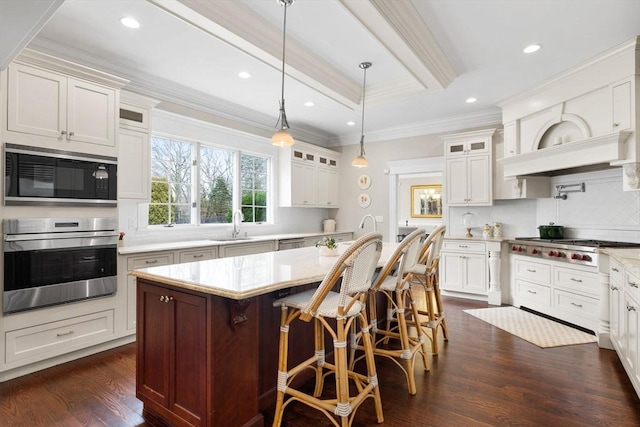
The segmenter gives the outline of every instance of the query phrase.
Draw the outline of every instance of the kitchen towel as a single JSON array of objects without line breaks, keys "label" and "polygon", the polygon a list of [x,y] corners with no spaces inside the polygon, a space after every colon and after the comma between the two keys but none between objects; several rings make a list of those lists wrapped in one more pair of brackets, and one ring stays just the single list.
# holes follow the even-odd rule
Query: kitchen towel
[{"label": "kitchen towel", "polygon": [[543,348],[586,343],[593,343],[597,341],[595,336],[577,329],[514,307],[500,307],[463,310],[468,314]]}]

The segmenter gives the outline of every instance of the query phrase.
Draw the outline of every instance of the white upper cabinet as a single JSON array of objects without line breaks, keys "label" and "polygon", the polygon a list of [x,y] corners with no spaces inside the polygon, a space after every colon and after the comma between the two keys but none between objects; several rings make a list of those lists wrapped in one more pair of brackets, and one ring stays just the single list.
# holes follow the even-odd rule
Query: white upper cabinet
[{"label": "white upper cabinet", "polygon": [[447,204],[451,206],[459,205],[472,206],[485,206],[492,205],[492,139],[495,129],[448,135],[443,137],[445,148],[445,192]]},{"label": "white upper cabinet", "polygon": [[340,154],[309,144],[298,142],[293,146],[281,148],[279,159],[279,201],[281,207],[325,207],[334,208],[338,207],[339,158]]},{"label": "white upper cabinet", "polygon": [[2,127],[4,141],[55,149],[109,155],[116,155],[118,127],[117,113],[119,98],[119,90],[127,81],[36,52],[27,50],[3,73],[3,84],[6,88],[2,101],[7,110],[6,121]]},{"label": "white upper cabinet", "polygon": [[151,121],[151,109],[160,101],[123,91],[121,95],[122,102],[119,109],[120,123],[118,150],[118,199],[134,199],[144,202],[150,201],[150,143]]}]

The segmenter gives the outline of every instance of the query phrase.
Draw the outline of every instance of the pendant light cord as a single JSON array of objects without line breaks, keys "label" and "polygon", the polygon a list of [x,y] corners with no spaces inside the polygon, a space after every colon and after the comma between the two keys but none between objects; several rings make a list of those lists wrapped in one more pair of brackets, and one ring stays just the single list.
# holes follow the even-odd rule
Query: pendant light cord
[{"label": "pendant light cord", "polygon": [[288,5],[285,1],[283,5],[284,9],[284,15],[283,34],[283,38],[282,67],[282,71],[281,92],[281,96],[282,108],[284,108],[284,91],[285,69],[285,54],[286,48],[285,50],[286,44],[286,25],[287,9]]}]

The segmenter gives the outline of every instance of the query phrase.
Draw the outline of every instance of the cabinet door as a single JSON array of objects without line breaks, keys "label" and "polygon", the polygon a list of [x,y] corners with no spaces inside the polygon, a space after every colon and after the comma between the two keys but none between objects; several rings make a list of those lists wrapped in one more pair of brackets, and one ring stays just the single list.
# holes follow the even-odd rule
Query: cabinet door
[{"label": "cabinet door", "polygon": [[7,126],[9,131],[33,134],[56,138],[62,138],[62,131],[66,132],[67,92],[67,78],[61,75],[30,67],[19,64],[12,64],[8,69],[8,119]]},{"label": "cabinet door", "polygon": [[69,140],[114,147],[116,146],[116,124],[115,115],[116,111],[115,100],[115,90],[79,80],[69,79],[68,84],[68,91],[67,134]]},{"label": "cabinet door", "polygon": [[640,339],[639,335],[640,329],[640,305],[626,293],[625,295],[626,305],[625,310],[626,322],[626,349],[625,356],[628,366],[631,368],[629,374],[634,377],[631,379],[637,384],[640,379]]},{"label": "cabinet door", "polygon": [[467,196],[469,204],[478,205],[491,204],[492,191],[491,190],[491,182],[489,156],[481,155],[483,156],[473,156],[467,158]]},{"label": "cabinet door", "polygon": [[118,163],[118,197],[121,198],[141,200],[141,202],[149,202],[150,198],[150,186],[149,182],[150,170],[150,157],[149,134],[147,133],[121,129],[119,134]]},{"label": "cabinet door", "polygon": [[458,291],[462,290],[464,285],[463,278],[466,274],[465,267],[467,267],[458,253],[453,253],[441,252],[440,273],[440,285],[442,289]]},{"label": "cabinet door", "polygon": [[458,157],[446,160],[446,190],[447,204],[452,205],[465,205],[468,203],[467,190],[467,162],[465,157]]},{"label": "cabinet door", "polygon": [[466,264],[466,274],[464,280],[464,287],[465,291],[473,293],[485,293],[488,291],[487,268],[487,262],[485,254],[463,254],[463,260]]},{"label": "cabinet door", "polygon": [[626,311],[624,304],[624,300],[621,288],[618,284],[612,283],[610,288],[609,296],[610,294],[610,330],[611,340],[613,343],[615,348],[619,350],[621,346],[620,336],[621,332],[620,328],[621,322],[625,320],[623,316],[621,320],[621,315],[623,314],[623,310]]},{"label": "cabinet door", "polygon": [[170,326],[170,305],[164,302],[164,297],[167,293],[166,289],[139,282],[137,294],[138,308],[137,315],[139,324],[137,340],[138,345],[136,389],[137,397],[147,399],[167,408],[169,403],[170,365]]},{"label": "cabinet door", "polygon": [[624,82],[624,83],[617,85],[612,88],[612,102],[613,100],[612,111],[613,120],[612,127],[614,132],[631,128],[632,124],[631,118],[632,104],[632,99],[631,82]]},{"label": "cabinet door", "polygon": [[149,400],[169,410],[168,421],[172,421],[171,416],[175,414],[192,425],[204,425],[206,416],[207,348],[206,324],[207,320],[207,305],[205,297],[194,295],[141,282],[138,289],[138,315],[140,325],[138,338],[137,389],[137,397]]},{"label": "cabinet door", "polygon": [[305,182],[304,177],[305,171],[305,167],[302,163],[293,162],[291,166],[291,201],[292,205],[296,206],[300,206],[305,204]]},{"label": "cabinet door", "polygon": [[318,205],[325,207],[338,207],[338,173],[334,170],[319,168],[318,171]]}]

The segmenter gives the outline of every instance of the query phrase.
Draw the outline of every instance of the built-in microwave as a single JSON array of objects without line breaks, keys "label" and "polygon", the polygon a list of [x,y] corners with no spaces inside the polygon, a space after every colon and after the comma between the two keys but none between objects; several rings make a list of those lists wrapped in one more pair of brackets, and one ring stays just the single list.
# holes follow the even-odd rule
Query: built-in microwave
[{"label": "built-in microwave", "polygon": [[106,207],[117,206],[117,158],[18,145],[5,143],[5,158],[4,205],[88,205]]}]

